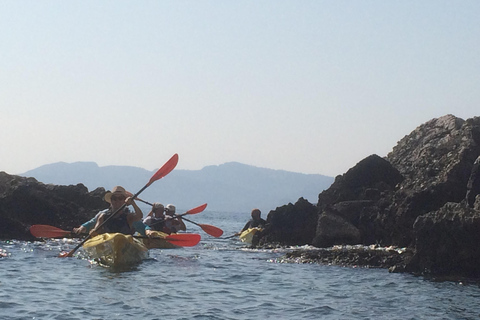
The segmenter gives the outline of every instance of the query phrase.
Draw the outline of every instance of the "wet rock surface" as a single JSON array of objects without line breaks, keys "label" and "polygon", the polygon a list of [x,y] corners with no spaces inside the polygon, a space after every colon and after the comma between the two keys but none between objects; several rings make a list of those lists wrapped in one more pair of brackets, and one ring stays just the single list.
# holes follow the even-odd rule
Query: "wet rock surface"
[{"label": "wet rock surface", "polygon": [[412,249],[406,248],[370,246],[354,245],[338,245],[328,248],[308,248],[293,250],[280,259],[281,262],[306,263],[312,263],[353,267],[383,268],[387,268],[394,272],[404,271],[405,266],[412,257],[414,253]]},{"label": "wet rock surface", "polygon": [[[284,232],[282,239],[275,239],[279,244],[299,245],[313,245],[326,250],[317,252],[318,257],[312,258],[312,252],[295,253],[307,261],[311,258],[325,263],[339,261],[349,265],[362,264],[393,268],[419,274],[426,274],[480,277],[480,250],[475,247],[479,244],[480,216],[480,117],[463,120],[450,114],[424,123],[402,139],[384,159],[374,154],[365,158],[343,175],[337,176],[331,187],[319,194],[315,220],[310,210],[309,222],[317,224],[313,235],[309,224],[307,241],[295,241],[288,235],[301,233],[301,225],[297,223],[297,229],[291,228],[290,233]],[[407,247],[410,254],[398,261],[394,255],[383,262],[382,254],[355,250],[334,252],[327,248],[337,245],[376,245],[383,247]],[[295,203],[287,213],[281,206],[267,215],[267,223],[273,222],[281,211],[283,223],[288,224],[304,213]],[[275,232],[278,225],[271,224],[269,232]],[[267,245],[268,241],[260,240],[260,244]]]}]

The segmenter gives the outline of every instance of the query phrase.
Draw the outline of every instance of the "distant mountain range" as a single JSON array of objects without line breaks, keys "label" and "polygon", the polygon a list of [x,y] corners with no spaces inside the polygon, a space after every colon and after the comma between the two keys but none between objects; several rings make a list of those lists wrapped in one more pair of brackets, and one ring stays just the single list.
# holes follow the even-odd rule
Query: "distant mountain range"
[{"label": "distant mountain range", "polygon": [[[249,212],[253,208],[260,208],[265,214],[279,206],[296,202],[301,196],[313,203],[317,202],[319,193],[330,186],[335,178],[317,174],[305,174],[257,167],[234,162],[230,162],[220,165],[207,166],[200,170],[182,170],[176,169],[160,180],[154,183],[141,194],[140,198],[150,202],[174,203],[178,209],[186,210],[208,202],[207,209],[212,211],[235,212]],[[99,167],[95,162],[79,162],[71,163],[60,162],[42,166],[24,173],[19,176],[33,177],[39,181],[47,184],[68,185],[82,183],[91,191],[98,187],[103,187],[108,190],[120,184],[133,193],[141,189],[149,180],[156,170],[150,171],[141,168],[128,166],[109,166]]]}]

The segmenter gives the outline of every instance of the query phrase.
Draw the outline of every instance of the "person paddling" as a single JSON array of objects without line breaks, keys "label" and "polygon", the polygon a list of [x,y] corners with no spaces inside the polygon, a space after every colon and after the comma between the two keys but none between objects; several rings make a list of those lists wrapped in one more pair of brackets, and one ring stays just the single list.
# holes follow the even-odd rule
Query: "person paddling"
[{"label": "person paddling", "polygon": [[[142,222],[147,226],[153,231],[159,231],[170,234],[171,232],[166,226],[165,222],[166,218],[164,213],[165,209],[163,204],[157,202],[152,205],[152,209],[148,214]],[[151,231],[146,230],[146,235],[152,235]]]},{"label": "person paddling", "polygon": [[165,208],[166,218],[166,223],[165,221],[166,226],[172,233],[176,233],[179,231],[186,231],[186,226],[181,217],[179,217],[175,216],[176,211],[176,207],[172,204],[168,204]]},{"label": "person paddling", "polygon": [[[127,196],[126,190],[120,186],[115,186],[111,192],[107,192],[104,197],[106,202],[110,203],[110,207],[107,209],[101,212],[97,219],[95,227],[90,233],[92,236],[104,233],[113,233],[134,234],[135,230],[134,223],[142,219],[143,215],[141,210],[132,198]],[[110,215],[120,208],[124,204],[126,204],[125,208],[119,212],[104,225],[99,230],[95,231]],[[132,206],[134,210],[132,213],[128,207],[128,206]]]},{"label": "person paddling", "polygon": [[261,218],[261,212],[260,210],[255,208],[251,212],[251,219],[245,225],[241,231],[235,234],[235,235],[239,235],[244,231],[251,228],[259,228],[264,229],[266,225],[267,224],[265,220]]}]

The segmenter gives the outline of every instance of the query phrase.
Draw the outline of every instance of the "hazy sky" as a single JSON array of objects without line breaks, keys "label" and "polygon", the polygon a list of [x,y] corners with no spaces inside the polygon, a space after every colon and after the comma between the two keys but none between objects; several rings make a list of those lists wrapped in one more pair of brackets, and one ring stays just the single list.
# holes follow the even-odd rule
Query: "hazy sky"
[{"label": "hazy sky", "polygon": [[54,162],[94,161],[100,165],[129,165],[155,170],[177,152],[180,157],[178,169],[195,169],[235,161],[260,167],[334,176],[343,173],[370,154],[387,155],[400,139],[428,120],[451,113],[464,119],[480,115],[480,1],[320,1],[267,1],[180,1],[0,1],[0,171],[17,174]]}]

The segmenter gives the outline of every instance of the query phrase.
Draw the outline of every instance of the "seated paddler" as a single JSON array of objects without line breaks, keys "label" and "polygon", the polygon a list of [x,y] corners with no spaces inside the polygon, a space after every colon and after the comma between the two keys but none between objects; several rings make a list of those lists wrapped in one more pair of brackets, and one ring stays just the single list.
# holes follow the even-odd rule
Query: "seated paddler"
[{"label": "seated paddler", "polygon": [[[134,223],[142,219],[143,215],[141,210],[132,198],[129,196],[124,188],[120,186],[115,186],[111,192],[107,192],[104,197],[106,202],[110,203],[110,207],[99,214],[96,223],[95,228],[90,232],[92,236],[104,233],[113,233],[134,234],[135,230]],[[132,206],[135,212],[132,212],[127,206]],[[119,210],[124,204],[125,204],[123,209]],[[103,224],[105,220],[107,223]],[[111,215],[115,213],[115,216]]]},{"label": "seated paddler", "polygon": [[153,236],[156,235],[151,231],[160,231],[169,234],[172,232],[166,227],[165,221],[166,223],[166,217],[164,213],[165,211],[164,205],[156,201],[152,206],[151,210],[142,222],[151,230],[146,230],[146,234],[149,236]]}]

